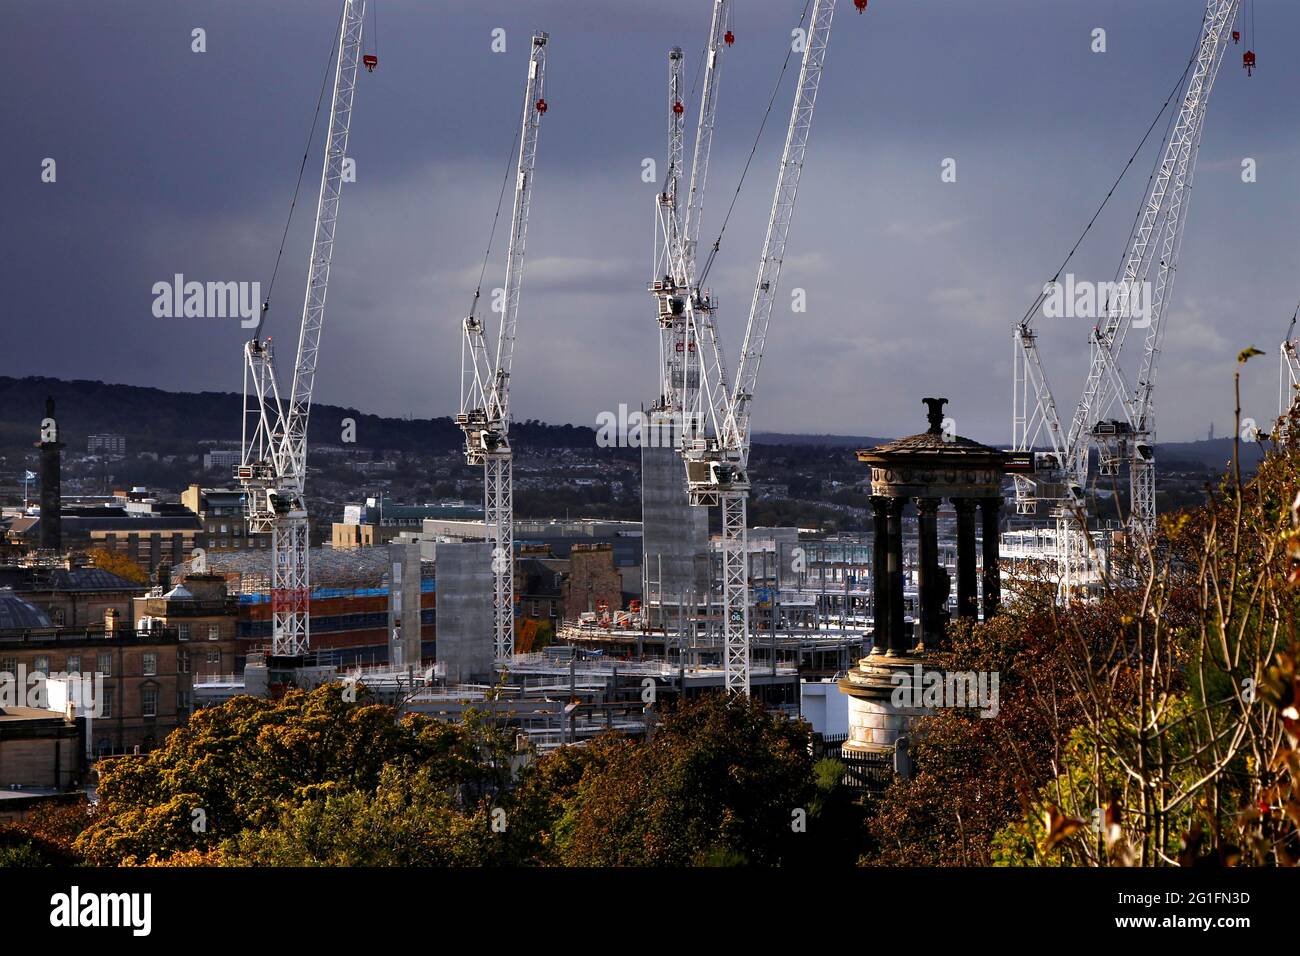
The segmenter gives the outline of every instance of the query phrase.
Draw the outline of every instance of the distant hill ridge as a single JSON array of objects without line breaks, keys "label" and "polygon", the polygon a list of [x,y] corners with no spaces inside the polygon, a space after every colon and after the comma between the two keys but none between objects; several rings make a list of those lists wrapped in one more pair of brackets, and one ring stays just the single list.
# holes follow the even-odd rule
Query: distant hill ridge
[{"label": "distant hill ridge", "polygon": [[[156,388],[35,376],[19,378],[0,376],[0,449],[29,449],[35,441],[47,394],[55,399],[64,442],[82,450],[90,433],[113,432],[126,436],[128,451],[147,450],[163,454],[192,453],[200,440],[239,440],[242,396],[231,392],[172,392]],[[308,438],[315,444],[339,444],[342,418],[356,420],[356,445],[370,450],[391,449],[416,452],[451,452],[462,447],[463,435],[450,417],[419,419],[392,418],[363,413],[357,409],[325,404],[313,405]],[[532,420],[512,423],[512,439],[522,448],[594,448],[596,431],[589,426],[552,425]],[[1193,463],[1219,470],[1232,457],[1232,438],[1158,445],[1158,458],[1166,464]],[[755,432],[755,445],[868,448],[888,440],[880,437],[772,432]],[[1257,446],[1242,442],[1243,463],[1253,465],[1262,455]]]},{"label": "distant hill ridge", "polygon": [[[126,436],[128,452],[147,450],[163,454],[192,453],[200,440],[239,440],[243,396],[228,392],[169,392],[161,389],[84,380],[67,381],[48,377],[0,377],[0,448],[29,448],[35,443],[46,396],[54,397],[63,440],[72,448],[84,450],[87,436],[108,431]],[[462,433],[450,417],[422,419],[388,418],[329,404],[313,404],[308,437],[313,444],[340,445],[342,418],[353,418],[356,423],[356,445],[361,448],[432,452],[457,450],[463,446]],[[594,428],[549,424],[533,421],[515,421],[511,435],[522,447],[594,447]]]}]

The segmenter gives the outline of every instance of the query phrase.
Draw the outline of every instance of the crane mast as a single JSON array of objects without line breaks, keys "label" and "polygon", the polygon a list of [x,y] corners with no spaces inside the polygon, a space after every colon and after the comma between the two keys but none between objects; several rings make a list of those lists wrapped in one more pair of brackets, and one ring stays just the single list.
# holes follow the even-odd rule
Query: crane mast
[{"label": "crane mast", "polygon": [[[1296,317],[1294,316],[1280,348],[1279,398],[1279,410],[1280,428],[1283,435],[1289,431],[1289,414],[1300,393],[1300,357],[1297,353],[1297,347],[1300,343],[1291,336],[1296,323]],[[1300,307],[1297,307],[1297,316],[1300,316]]]},{"label": "crane mast", "polygon": [[[1186,213],[1209,97],[1224,55],[1240,0],[1210,0],[1207,5],[1196,59],[1159,168],[1153,180],[1120,277],[1117,300],[1094,330],[1089,378],[1070,429],[1076,469],[1086,472],[1089,440],[1098,447],[1103,465],[1128,458],[1132,493],[1129,526],[1136,535],[1149,541],[1155,530],[1154,467],[1154,383],[1166,311],[1184,233]],[[1117,359],[1129,330],[1146,327],[1143,354],[1136,389],[1127,388]],[[1151,289],[1142,323],[1134,323],[1133,298],[1147,288]],[[1115,429],[1105,418],[1118,401],[1125,416]],[[1152,268],[1156,269],[1155,281],[1147,287]],[[1123,426],[1127,425],[1131,436],[1125,442]]]},{"label": "crane mast", "polygon": [[731,36],[727,27],[730,11],[730,0],[714,0],[714,5],[692,162],[691,177],[678,272],[688,291],[689,319],[682,322],[677,338],[678,347],[686,359],[678,410],[682,419],[683,440],[696,437],[704,426],[705,418],[700,407],[701,386],[706,373],[702,366],[707,363],[714,380],[725,381],[727,377],[715,322],[717,304],[710,293],[702,288],[697,269],[698,240],[715,128],[719,82],[719,59],[725,43]]},{"label": "crane mast", "polygon": [[681,257],[680,275],[688,280],[695,276],[695,263],[705,190],[715,127],[719,81],[718,65],[726,34],[730,0],[714,0],[704,77],[692,161],[690,186],[688,192]]},{"label": "crane mast", "polygon": [[287,403],[283,403],[276,380],[270,337],[263,339],[261,322],[245,348],[244,397],[241,462],[235,473],[245,492],[245,504],[250,534],[271,532],[273,553],[271,591],[273,625],[272,654],[290,656],[304,654],[310,647],[309,525],[305,497],[307,431],[323,321],[361,45],[365,0],[345,0],[342,12],[329,123],[293,381]]},{"label": "crane mast", "polygon": [[668,53],[668,159],[664,189],[656,199],[655,261],[650,289],[658,305],[661,384],[659,395],[653,408],[654,412],[672,412],[678,410],[679,401],[676,396],[685,371],[685,354],[676,350],[676,343],[683,339],[678,333],[684,326],[679,307],[673,303],[680,287],[678,269],[682,244],[682,224],[679,190],[684,152],[683,54],[680,47],[673,47]]},{"label": "crane mast", "polygon": [[695,258],[716,117],[720,57],[727,29],[730,0],[714,0],[692,159],[691,173],[685,212],[680,211],[679,189],[684,147],[682,132],[684,105],[680,95],[682,60],[679,47],[670,52],[670,97],[669,164],[664,193],[660,197],[655,276],[649,289],[657,300],[660,335],[661,396],[654,409],[683,427],[683,431],[694,431],[700,421],[688,413],[695,405],[699,386],[698,345],[688,328],[685,309],[689,305],[698,316],[707,334],[716,339],[710,317],[715,305],[696,283]]},{"label": "crane mast", "polygon": [[[1141,213],[1100,319],[1091,331],[1089,373],[1067,432],[1063,430],[1041,362],[1034,332],[1028,318],[1016,327],[1013,391],[1013,451],[1029,453],[1045,438],[1052,450],[1040,458],[1036,476],[1016,475],[1017,512],[1032,515],[1038,498],[1053,500],[1062,597],[1072,596],[1085,583],[1091,546],[1087,530],[1084,494],[1088,482],[1091,448],[1097,447],[1100,474],[1118,474],[1121,463],[1128,463],[1131,498],[1128,526],[1136,541],[1151,541],[1155,528],[1154,456],[1155,432],[1154,384],[1168,306],[1185,228],[1187,207],[1209,99],[1241,0],[1207,0],[1198,46],[1160,162],[1150,182]],[[1130,387],[1119,359],[1126,339],[1132,329],[1146,329],[1136,388]],[[1122,417],[1110,417],[1117,407]]]},{"label": "crane mast", "polygon": [[725,681],[729,693],[750,693],[749,598],[747,539],[749,417],[811,129],[836,0],[813,0],[797,87],[785,141],[736,379],[729,389],[725,376],[721,374],[720,350],[706,328],[700,337],[693,308],[687,307],[688,331],[703,347],[706,354],[701,357],[701,395],[713,434],[694,438],[683,446],[690,503],[699,506],[720,505],[722,512],[722,550],[724,650]]},{"label": "crane mast", "polygon": [[510,658],[514,651],[514,624],[512,457],[508,434],[510,422],[509,387],[522,282],[525,249],[539,129],[545,111],[544,86],[548,33],[540,32],[533,35],[525,90],[513,209],[511,221],[501,313],[494,357],[488,348],[482,319],[474,311],[465,319],[462,349],[461,410],[456,420],[465,434],[467,462],[484,466],[485,533],[492,547],[494,653],[498,662]]}]

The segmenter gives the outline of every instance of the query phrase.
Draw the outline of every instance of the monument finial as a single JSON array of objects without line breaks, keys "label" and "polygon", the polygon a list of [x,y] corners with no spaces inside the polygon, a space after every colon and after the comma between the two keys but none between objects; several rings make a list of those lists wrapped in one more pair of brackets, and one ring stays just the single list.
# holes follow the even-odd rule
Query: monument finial
[{"label": "monument finial", "polygon": [[945,398],[928,397],[923,399],[923,403],[927,405],[928,409],[929,434],[941,434],[943,430],[943,422],[944,418],[943,407],[949,400]]}]

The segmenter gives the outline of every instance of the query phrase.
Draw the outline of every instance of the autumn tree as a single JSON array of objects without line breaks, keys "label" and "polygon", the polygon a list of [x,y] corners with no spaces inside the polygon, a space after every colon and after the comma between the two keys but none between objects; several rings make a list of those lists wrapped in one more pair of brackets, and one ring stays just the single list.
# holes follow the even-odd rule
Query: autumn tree
[{"label": "autumn tree", "polygon": [[807,725],[769,712],[757,700],[714,694],[667,711],[648,743],[613,745],[585,769],[553,830],[559,859],[567,865],[682,866],[724,864],[776,865],[793,857],[798,839],[807,839],[808,811],[813,796],[810,733]]},{"label": "autumn tree", "polygon": [[386,771],[421,775],[422,785],[442,792],[457,806],[474,806],[500,789],[509,773],[497,756],[504,745],[489,723],[473,720],[455,725],[412,713],[400,718],[392,708],[370,702],[362,686],[354,703],[346,699],[339,685],[325,685],[310,692],[294,691],[276,701],[241,696],[216,707],[202,709],[150,753],[101,762],[96,816],[74,845],[92,863],[140,862],[185,851],[207,851],[247,831],[262,831],[281,825],[299,806],[354,791],[370,798],[378,792]]},{"label": "autumn tree", "polygon": [[126,555],[103,548],[93,548],[86,553],[96,568],[102,569],[134,583],[144,585],[149,583],[150,577],[148,570]]},{"label": "autumn tree", "polygon": [[917,774],[889,788],[870,823],[876,846],[866,862],[947,864],[1070,865],[1290,864],[1300,860],[1295,709],[1300,562],[1300,453],[1290,436],[1300,435],[1300,422],[1293,411],[1252,478],[1242,477],[1238,438],[1233,461],[1219,488],[1207,489],[1207,505],[1163,517],[1154,542],[1135,537],[1118,543],[1095,592],[1061,606],[1048,588],[1024,586],[1004,613],[987,623],[956,632],[953,665],[959,669],[997,669],[1001,675],[1001,713],[987,721],[948,711],[919,721],[914,735]]}]

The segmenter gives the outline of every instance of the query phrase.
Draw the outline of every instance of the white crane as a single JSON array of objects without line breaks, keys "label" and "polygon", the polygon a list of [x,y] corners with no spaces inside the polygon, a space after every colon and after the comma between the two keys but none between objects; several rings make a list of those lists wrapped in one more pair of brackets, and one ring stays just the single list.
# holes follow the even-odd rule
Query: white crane
[{"label": "white crane", "polygon": [[1280,427],[1284,433],[1287,429],[1290,411],[1300,395],[1300,355],[1296,354],[1300,342],[1292,336],[1300,314],[1300,306],[1297,307],[1280,348],[1279,401],[1279,411]]},{"label": "white crane", "polygon": [[[1018,513],[1033,514],[1038,499],[1053,500],[1062,597],[1070,597],[1086,582],[1091,552],[1084,499],[1092,447],[1097,447],[1100,474],[1117,475],[1121,463],[1128,463],[1131,495],[1128,528],[1136,541],[1151,542],[1155,528],[1154,456],[1155,430],[1154,384],[1168,305],[1185,227],[1187,207],[1209,99],[1241,0],[1207,0],[1197,51],[1187,73],[1181,102],[1115,282],[1111,284],[1104,309],[1090,336],[1091,361],[1088,377],[1068,430],[1064,429],[1041,362],[1031,314],[1014,329],[1013,450],[1030,456],[1045,441],[1051,452],[1037,455],[1033,471],[1015,475]],[[1146,330],[1136,387],[1130,386],[1119,359],[1126,338],[1132,329]]]},{"label": "white crane", "polygon": [[463,326],[460,414],[456,418],[465,435],[467,462],[484,466],[485,531],[492,548],[494,651],[498,662],[509,659],[514,653],[514,622],[512,456],[508,435],[510,422],[509,388],[522,282],[526,238],[540,122],[548,107],[543,94],[548,34],[541,31],[532,37],[520,135],[513,210],[508,245],[504,288],[499,300],[501,316],[494,355],[489,348],[482,319],[477,315],[478,293]]},{"label": "white crane", "polygon": [[747,515],[750,414],[810,132],[835,6],[835,0],[813,0],[796,91],[736,377],[729,386],[711,321],[697,319],[693,304],[688,298],[685,308],[688,340],[700,348],[701,385],[696,409],[687,408],[686,414],[704,424],[703,433],[690,437],[683,447],[690,503],[699,506],[721,505],[724,650],[725,683],[730,694],[750,693],[749,589],[747,558]]},{"label": "white crane", "polygon": [[365,0],[343,0],[329,124],[293,381],[287,404],[282,404],[274,369],[270,337],[263,339],[261,322],[245,347],[244,400],[241,462],[234,475],[244,488],[249,533],[271,533],[273,554],[271,593],[273,621],[272,654],[295,657],[308,651],[310,644],[309,524],[305,496],[308,421],[316,373],[356,80],[360,57]]},{"label": "white crane", "polygon": [[720,56],[728,35],[729,0],[714,0],[693,152],[690,181],[684,218],[680,205],[679,190],[684,150],[684,107],[681,84],[683,61],[680,47],[669,52],[669,146],[665,188],[658,198],[654,278],[649,287],[657,301],[660,336],[661,393],[653,410],[680,427],[683,411],[692,405],[699,383],[695,343],[688,340],[684,301],[689,298],[698,321],[711,327],[712,300],[695,285],[695,258],[716,117]]},{"label": "white crane", "polygon": [[684,341],[685,325],[679,301],[679,277],[677,273],[682,247],[682,225],[679,190],[684,152],[683,54],[680,46],[669,50],[668,131],[668,162],[663,190],[656,199],[656,224],[653,275],[649,290],[656,297],[660,343],[660,393],[653,407],[655,413],[668,414],[680,410],[679,394],[685,376],[685,354],[676,350],[676,342]]}]

